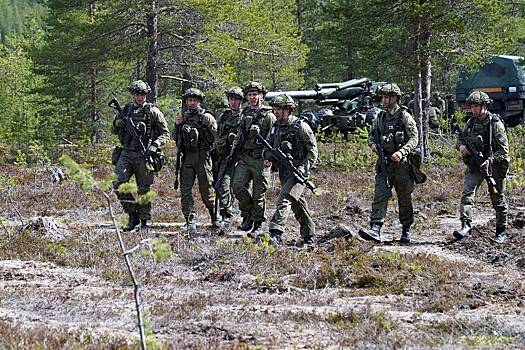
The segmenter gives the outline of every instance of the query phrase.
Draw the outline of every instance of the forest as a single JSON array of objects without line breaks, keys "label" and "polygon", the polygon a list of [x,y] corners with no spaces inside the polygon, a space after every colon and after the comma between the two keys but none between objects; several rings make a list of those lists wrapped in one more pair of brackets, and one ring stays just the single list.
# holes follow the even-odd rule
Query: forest
[{"label": "forest", "polygon": [[[505,243],[496,245],[491,239],[497,226],[488,179],[477,188],[470,235],[460,240],[452,234],[459,226],[465,168],[455,144],[459,141],[449,120],[442,119],[432,128],[432,97],[436,92],[454,99],[459,75],[491,62],[495,55],[525,56],[525,1],[519,0],[231,0],[0,0],[0,247],[0,349],[506,349],[521,349],[525,341],[524,231],[525,223],[525,126],[500,126],[507,133],[509,162],[504,191],[508,207]],[[148,192],[136,200],[153,204],[148,225],[124,233],[120,228],[130,223],[111,184],[116,178],[110,156],[119,139],[112,131],[116,112],[108,105],[115,97],[123,106],[133,98],[127,86],[140,79],[150,86],[146,99],[162,111],[171,132],[182,109],[184,91],[196,87],[204,92],[203,106],[217,118],[228,106],[225,91],[257,80],[269,91],[312,90],[316,85],[365,78],[374,83],[396,83],[410,103],[423,153],[421,168],[428,177],[425,183],[416,185],[412,196],[414,220],[409,244],[401,244],[400,199],[392,189],[380,242],[365,241],[357,232],[370,226],[377,156],[367,144],[370,125],[362,125],[345,134],[326,125],[328,131],[315,133],[320,161],[309,176],[317,191],[303,192],[316,228],[313,245],[302,244],[299,223],[290,215],[279,246],[265,238],[254,239],[241,230],[240,206],[235,199],[231,226],[215,230],[207,209],[194,185],[196,231],[185,229],[181,189],[175,188],[178,147],[172,139],[164,147],[165,163]],[[269,220],[283,189],[277,174],[272,172],[264,209]],[[453,120],[462,126],[469,106],[457,105]],[[321,110],[324,106],[298,100],[297,114],[306,109]],[[129,193],[139,192],[136,179],[120,187]],[[268,222],[263,222],[261,232],[269,230]]]}]

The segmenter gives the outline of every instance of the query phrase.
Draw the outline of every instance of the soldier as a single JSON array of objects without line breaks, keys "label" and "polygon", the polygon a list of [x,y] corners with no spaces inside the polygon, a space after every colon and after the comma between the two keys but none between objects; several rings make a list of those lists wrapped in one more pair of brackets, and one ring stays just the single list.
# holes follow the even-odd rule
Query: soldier
[{"label": "soldier", "polygon": [[480,167],[470,165],[470,154],[464,143],[459,139],[457,148],[468,166],[465,172],[463,190],[460,206],[460,218],[462,225],[461,229],[454,231],[453,236],[458,239],[467,236],[471,228],[472,215],[471,213],[475,197],[475,192],[484,180],[480,168],[490,171],[492,170],[496,191],[489,191],[492,205],[496,212],[496,229],[495,234],[491,239],[497,243],[504,243],[506,239],[507,213],[507,204],[505,196],[505,183],[510,161],[508,140],[503,122],[497,115],[488,112],[487,107],[492,101],[486,93],[474,91],[470,94],[466,101],[470,105],[472,116],[467,122],[463,130],[464,137],[470,141],[483,156],[484,161]]},{"label": "soldier", "polygon": [[[123,109],[125,117],[130,119],[129,123],[121,116],[117,116],[113,122],[112,132],[118,136],[123,149],[114,169],[118,179],[114,183],[114,188],[124,210],[129,216],[128,224],[122,230],[131,231],[138,225],[146,227],[147,221],[151,219],[151,203],[139,204],[131,193],[121,193],[118,189],[121,184],[130,182],[131,176],[135,175],[139,195],[147,193],[154,180],[152,165],[146,161],[146,156],[152,154],[160,154],[160,149],[169,139],[169,132],[167,124],[162,112],[155,106],[146,102],[146,94],[150,92],[150,88],[147,83],[139,80],[132,83],[128,88],[132,96],[132,103],[127,104]],[[142,154],[140,142],[135,139],[135,133],[129,128],[134,128],[146,149],[147,155]]]},{"label": "soldier", "polygon": [[[399,218],[402,225],[401,243],[405,244],[410,243],[409,231],[414,219],[411,194],[414,188],[414,182],[407,157],[414,153],[418,143],[418,133],[415,121],[404,107],[399,107],[397,102],[402,93],[396,84],[385,84],[379,92],[382,97],[382,104],[385,110],[374,121],[368,139],[368,144],[373,151],[378,153],[378,146],[382,147],[387,160],[386,165],[382,171],[379,159],[376,166],[374,197],[370,219],[371,230],[360,229],[359,234],[365,239],[380,242],[380,230],[387,212],[388,199],[392,196],[392,187],[396,189],[399,205]],[[380,143],[378,144],[375,135],[379,135]]]},{"label": "soldier", "polygon": [[218,223],[215,216],[214,207],[214,199],[212,189],[213,178],[211,152],[213,148],[217,130],[217,125],[214,116],[200,106],[206,96],[198,89],[194,88],[190,88],[182,96],[183,102],[187,108],[183,116],[176,116],[174,136],[176,143],[181,146],[181,150],[183,155],[180,167],[180,176],[181,208],[186,221],[185,229],[194,230],[196,227],[196,221],[194,207],[194,200],[192,194],[192,188],[196,178],[198,179],[199,190],[201,198],[209,212],[213,228],[218,228]]},{"label": "soldier", "polygon": [[[263,160],[262,156],[263,146],[257,142],[255,134],[259,133],[262,137],[266,138],[269,131],[276,119],[270,107],[263,105],[263,98],[267,90],[258,82],[250,82],[243,90],[244,95],[249,105],[243,109],[240,131],[245,138],[234,173],[232,186],[235,196],[239,202],[239,206],[243,220],[240,229],[244,231],[250,231],[254,232],[261,227],[265,219],[265,193],[269,187],[271,174],[269,168],[264,168],[262,164]],[[252,182],[252,193],[250,193],[249,188],[250,182]]]},{"label": "soldier", "polygon": [[[244,98],[244,94],[241,88],[236,86],[231,88],[225,93],[228,100],[229,109],[225,110],[218,119],[218,128],[216,144],[219,158],[219,169],[222,166],[230,152],[233,141],[237,135],[239,127],[240,111],[241,105]],[[230,195],[230,183],[234,168],[233,164],[226,172],[218,185],[219,211],[224,225],[229,225],[232,214],[232,205],[233,199]]]},{"label": "soldier", "polygon": [[[291,114],[296,107],[294,100],[285,93],[277,96],[270,102],[277,120],[273,125],[267,138],[270,145],[274,148],[278,148],[291,157],[292,164],[308,178],[310,171],[317,161],[318,155],[316,140],[312,130],[307,123]],[[270,239],[274,244],[280,244],[281,236],[284,231],[287,218],[291,208],[300,225],[300,233],[304,243],[312,244],[315,231],[315,226],[303,195],[305,185],[298,182],[292,171],[284,164],[276,164],[279,170],[279,177],[281,185],[281,190],[278,197],[276,210],[269,225]],[[265,151],[263,167],[270,168],[275,161],[270,152]]]}]

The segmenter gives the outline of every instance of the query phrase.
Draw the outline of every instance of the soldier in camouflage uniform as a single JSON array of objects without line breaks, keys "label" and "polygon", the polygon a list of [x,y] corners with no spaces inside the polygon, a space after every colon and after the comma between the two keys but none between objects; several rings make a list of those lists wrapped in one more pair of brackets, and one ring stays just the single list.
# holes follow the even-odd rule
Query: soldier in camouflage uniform
[{"label": "soldier in camouflage uniform", "polygon": [[404,107],[399,107],[397,102],[402,93],[396,84],[385,84],[379,92],[382,97],[382,102],[385,112],[380,114],[374,121],[367,141],[372,150],[377,151],[376,142],[373,137],[375,128],[379,130],[380,142],[388,159],[385,173],[380,170],[379,159],[376,166],[374,197],[370,219],[371,229],[367,230],[360,229],[359,234],[365,239],[380,242],[380,230],[383,224],[387,211],[388,200],[392,193],[392,186],[396,189],[399,205],[399,218],[402,225],[401,243],[410,243],[409,231],[414,219],[411,193],[412,194],[414,187],[414,182],[410,166],[407,157],[415,152],[418,142],[418,132],[414,118],[407,111]]},{"label": "soldier in camouflage uniform", "polygon": [[[249,105],[243,109],[240,130],[245,139],[240,152],[238,162],[235,168],[232,184],[233,191],[239,203],[239,206],[243,220],[240,229],[254,232],[261,227],[265,219],[265,192],[269,189],[271,175],[269,168],[264,168],[262,164],[263,160],[262,156],[263,146],[257,142],[255,135],[258,133],[265,138],[276,119],[270,107],[263,105],[263,98],[266,92],[265,88],[259,82],[250,82],[243,90],[244,95]],[[249,188],[250,182],[252,182],[252,193],[250,193]]]},{"label": "soldier in camouflage uniform", "polygon": [[128,223],[122,230],[130,231],[140,224],[144,228],[151,217],[151,204],[138,204],[132,193],[122,193],[118,191],[119,186],[130,181],[131,177],[135,175],[139,195],[147,193],[154,180],[154,175],[149,163],[147,164],[145,155],[141,153],[140,145],[135,139],[128,127],[134,127],[141,139],[148,152],[152,154],[160,152],[160,148],[169,140],[169,130],[165,119],[161,111],[155,106],[146,102],[146,94],[150,92],[150,87],[144,82],[139,80],[132,83],[128,88],[132,96],[132,102],[122,108],[126,118],[130,118],[132,125],[126,126],[126,121],[120,116],[116,117],[112,125],[112,133],[117,134],[123,148],[114,170],[117,176],[114,187],[125,212],[129,215]]},{"label": "soldier in camouflage uniform", "polygon": [[177,116],[174,133],[173,135],[177,144],[181,144],[182,158],[180,169],[181,208],[186,221],[186,228],[192,230],[196,228],[196,217],[194,209],[194,200],[192,194],[192,188],[196,178],[198,179],[199,191],[203,202],[209,212],[212,223],[212,227],[217,228],[218,226],[214,211],[214,198],[212,190],[212,184],[213,180],[211,152],[213,148],[217,130],[217,125],[214,116],[202,108],[201,104],[205,96],[201,91],[195,88],[190,88],[183,95],[183,102],[187,108],[183,116]]},{"label": "soldier in camouflage uniform", "polygon": [[[229,108],[221,114],[217,121],[218,127],[216,145],[219,158],[219,169],[229,155],[233,140],[237,135],[239,127],[240,111],[241,105],[244,98],[244,94],[241,87],[232,87],[225,93],[228,100]],[[230,185],[233,172],[235,166],[231,166],[227,171],[221,181],[218,190],[220,213],[223,225],[228,225],[233,214],[232,209],[233,199],[230,195]]]},{"label": "soldier in camouflage uniform", "polygon": [[[270,145],[274,148],[278,148],[291,157],[294,166],[308,178],[310,171],[317,161],[318,155],[316,140],[312,130],[306,122],[292,115],[293,110],[297,107],[294,100],[286,94],[282,94],[275,97],[270,103],[276,116],[277,120],[273,125],[267,138]],[[277,201],[276,210],[269,225],[270,239],[276,244],[281,243],[281,236],[285,229],[286,221],[291,208],[300,225],[300,233],[305,244],[312,244],[315,231],[315,226],[303,195],[305,185],[298,183],[297,179],[291,170],[284,164],[277,163],[281,188]],[[272,162],[276,162],[271,153],[265,150],[263,155],[265,159],[263,166],[272,167]]]},{"label": "soldier in camouflage uniform", "polygon": [[[510,161],[508,140],[503,122],[497,115],[488,112],[487,107],[492,101],[486,93],[477,91],[470,94],[466,101],[470,105],[472,116],[467,122],[463,130],[464,135],[483,155],[484,162],[481,166],[491,172],[496,183],[495,188],[498,193],[489,192],[493,208],[496,212],[496,231],[492,239],[495,243],[503,243],[506,239],[507,213],[507,204],[505,196],[505,184]],[[456,146],[468,167],[465,172],[463,191],[460,207],[460,218],[462,225],[461,229],[454,231],[453,236],[458,239],[465,237],[471,229],[472,211],[476,191],[484,180],[479,167],[470,165],[470,154],[465,146],[460,140]]]}]

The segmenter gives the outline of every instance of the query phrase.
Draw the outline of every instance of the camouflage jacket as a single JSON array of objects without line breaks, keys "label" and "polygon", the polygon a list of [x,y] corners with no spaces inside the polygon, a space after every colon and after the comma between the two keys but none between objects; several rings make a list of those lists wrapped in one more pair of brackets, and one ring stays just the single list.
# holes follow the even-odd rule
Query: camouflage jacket
[{"label": "camouflage jacket", "polygon": [[220,115],[217,121],[217,125],[216,144],[218,153],[221,158],[227,156],[230,150],[231,144],[229,137],[230,134],[234,134],[237,135],[239,129],[239,125],[240,113],[232,111],[231,109],[227,109]]},{"label": "camouflage jacket", "polygon": [[[268,143],[274,148],[278,148],[291,156],[293,164],[302,171],[305,176],[309,176],[310,171],[316,164],[318,160],[318,150],[315,136],[312,130],[308,124],[297,117],[290,115],[288,124],[283,125],[277,121],[273,124],[267,137]],[[272,160],[272,157],[266,149],[263,155],[264,159]],[[279,168],[280,173],[284,173],[287,169],[281,164],[276,164]],[[285,141],[291,149],[287,150],[284,146]]]},{"label": "camouflage jacket", "polygon": [[190,152],[202,151],[209,152],[214,148],[217,129],[217,124],[213,115],[201,108],[199,109],[186,111],[183,116],[183,123],[175,125],[173,136],[176,142],[180,146],[183,151]]},{"label": "camouflage jacket", "polygon": [[[465,138],[474,144],[477,150],[483,153],[484,158],[496,163],[503,161],[510,162],[509,149],[509,144],[504,125],[498,115],[488,112],[481,117],[482,118],[471,117],[464,126],[463,131]],[[458,142],[455,148],[459,149],[459,146],[464,145],[462,141],[458,139]],[[468,164],[468,159],[465,160]]]},{"label": "camouflage jacket", "polygon": [[242,114],[242,119],[240,127],[240,131],[245,135],[245,139],[241,153],[241,157],[244,155],[259,157],[262,155],[263,145],[258,142],[257,141],[256,137],[250,136],[250,127],[253,125],[258,125],[260,129],[259,133],[264,138],[266,138],[270,129],[276,120],[276,118],[269,106],[263,106],[259,109],[252,109],[248,106],[243,109]]},{"label": "camouflage jacket", "polygon": [[[147,103],[142,106],[138,106],[132,103],[128,103],[123,109],[124,114],[131,119],[146,149],[150,143],[160,148],[170,139],[170,133],[165,119],[162,112],[157,107]],[[112,126],[112,132],[118,135],[120,142],[125,149],[138,151],[139,147],[133,139],[133,136],[127,127],[117,127],[114,122],[121,117],[117,116],[114,120]],[[144,123],[145,128],[138,128],[139,123]]]},{"label": "camouflage jacket", "polygon": [[368,145],[370,146],[375,143],[373,133],[372,131],[378,127],[381,138],[381,144],[384,148],[385,153],[388,157],[397,151],[401,152],[403,157],[414,153],[419,141],[417,127],[414,119],[411,114],[407,111],[405,107],[399,107],[397,104],[392,111],[386,111],[380,114],[374,121],[368,137]]}]

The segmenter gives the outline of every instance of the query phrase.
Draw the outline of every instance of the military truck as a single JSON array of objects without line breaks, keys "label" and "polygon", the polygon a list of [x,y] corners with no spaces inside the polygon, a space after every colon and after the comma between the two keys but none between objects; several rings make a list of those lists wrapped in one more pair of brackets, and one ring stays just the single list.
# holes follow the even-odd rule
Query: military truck
[{"label": "military truck", "polygon": [[381,110],[374,106],[373,103],[377,87],[385,83],[372,82],[366,78],[349,80],[341,83],[330,83],[316,84],[313,90],[287,91],[281,91],[269,92],[264,98],[270,100],[278,94],[286,93],[295,99],[302,100],[313,100],[318,105],[323,107],[317,113],[317,118],[314,117],[315,111],[310,110],[303,112],[302,116],[307,120],[314,130],[318,129],[326,133],[330,133],[337,130],[345,136],[375,119]]},{"label": "military truck", "polygon": [[488,107],[491,112],[499,114],[502,118],[507,126],[515,126],[524,123],[525,77],[525,62],[523,57],[502,55],[495,56],[487,63],[479,67],[471,69],[467,69],[460,72],[460,76],[456,86],[456,98],[458,105],[462,107],[465,112],[469,114],[471,110],[465,104],[466,99],[472,91],[482,91],[488,94],[493,101]]}]

